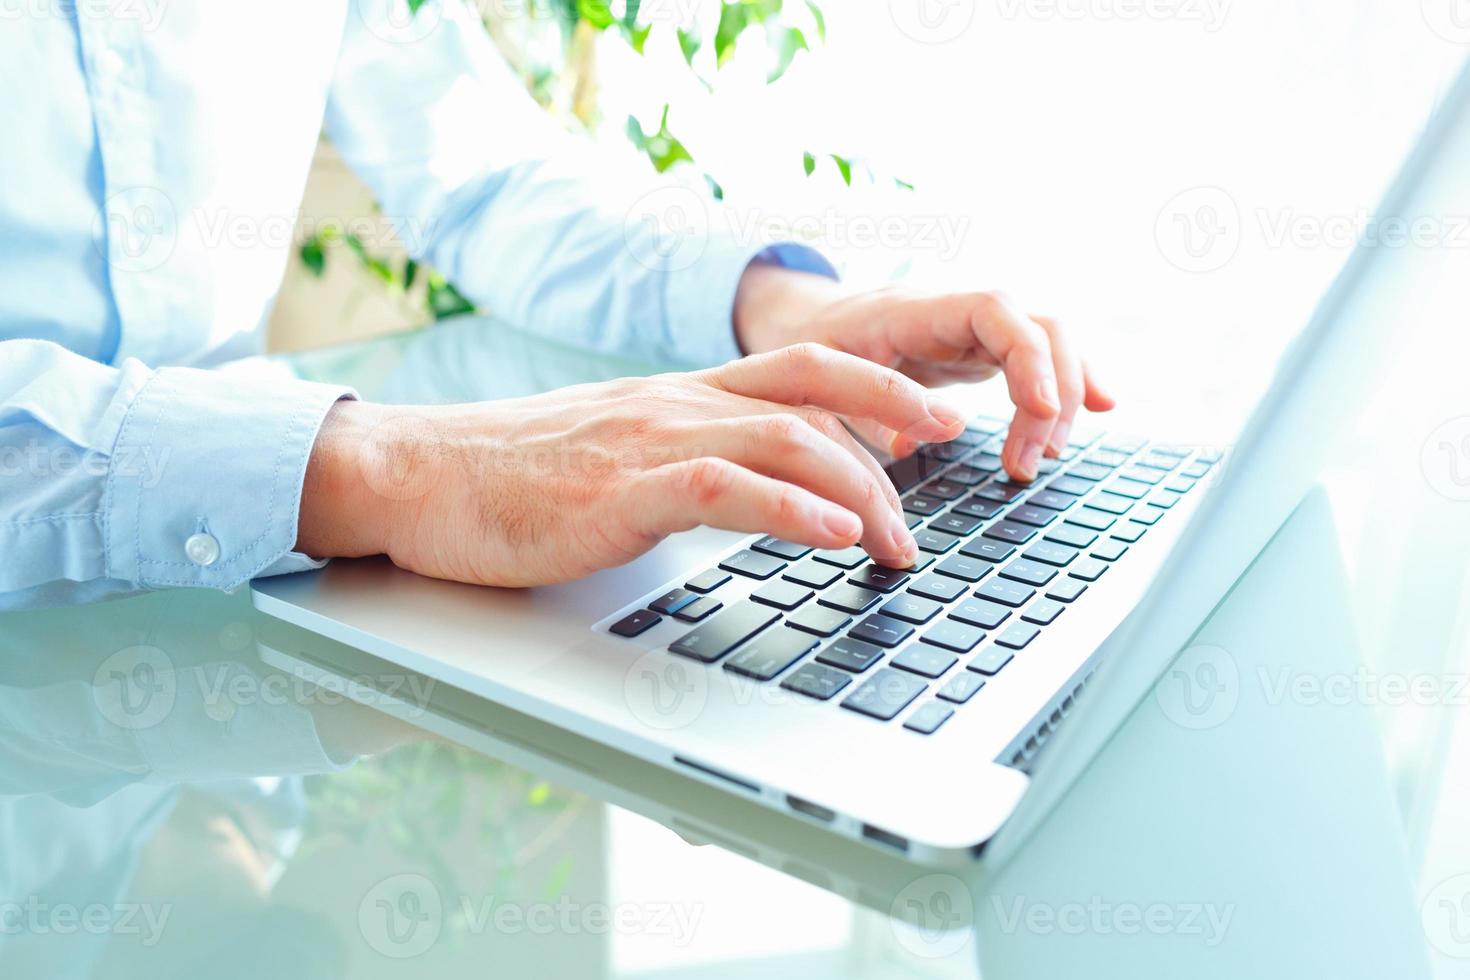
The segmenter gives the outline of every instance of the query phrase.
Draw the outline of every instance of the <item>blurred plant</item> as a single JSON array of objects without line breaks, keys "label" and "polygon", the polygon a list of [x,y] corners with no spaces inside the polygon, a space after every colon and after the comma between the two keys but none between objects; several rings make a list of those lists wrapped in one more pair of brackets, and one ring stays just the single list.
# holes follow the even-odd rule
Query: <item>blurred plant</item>
[{"label": "blurred plant", "polygon": [[[673,30],[684,65],[708,92],[714,90],[714,78],[735,56],[740,45],[759,37],[771,62],[766,84],[775,84],[788,70],[799,53],[826,41],[826,19],[816,0],[719,0],[716,19],[713,1],[698,9],[710,15],[673,24],[667,16],[672,4],[642,0],[527,0],[525,4],[487,5],[517,10],[512,16],[485,14],[482,19],[490,36],[537,102],[570,128],[591,133],[602,122],[597,77],[597,50],[602,38],[618,38],[641,57],[653,32]],[[422,282],[423,309],[433,321],[476,311],[474,305],[440,274],[409,258],[399,259],[372,254],[357,235],[326,225],[300,243],[299,258],[310,274],[323,276],[329,257],[339,250],[353,258],[364,272],[395,296],[411,296]],[[724,199],[723,185],[711,174],[701,170],[689,149],[669,126],[670,107],[665,103],[657,130],[648,133],[636,117],[628,116],[624,129],[628,140],[660,174],[681,167],[699,168],[713,198]],[[845,184],[851,186],[855,168],[876,180],[867,166],[843,154],[803,152],[803,171],[810,177],[823,159],[832,161]],[[427,0],[406,0],[415,15]],[[440,0],[447,3],[476,0]]]}]

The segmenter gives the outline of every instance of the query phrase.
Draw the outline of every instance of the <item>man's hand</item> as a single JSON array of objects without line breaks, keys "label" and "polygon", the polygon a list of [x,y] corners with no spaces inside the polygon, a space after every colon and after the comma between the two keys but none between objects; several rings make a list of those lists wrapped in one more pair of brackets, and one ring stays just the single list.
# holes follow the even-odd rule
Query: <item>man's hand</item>
[{"label": "man's hand", "polygon": [[[735,308],[736,337],[746,353],[759,353],[797,342],[817,342],[899,371],[928,386],[984,380],[1003,370],[1016,411],[1002,459],[1008,472],[1021,480],[1035,479],[1042,455],[1057,456],[1065,446],[1079,406],[1101,413],[1115,404],[1099,387],[1057,323],[1050,318],[1023,314],[1003,295],[992,293],[929,295],[890,289],[855,295],[827,278],[755,263],[743,277]],[[902,458],[917,448],[911,433],[897,432],[866,419],[851,419],[852,426],[868,441]]]},{"label": "man's hand", "polygon": [[527,586],[575,579],[634,559],[672,533],[704,525],[744,532],[765,532],[817,548],[843,548],[859,542],[876,560],[899,568],[911,564],[918,552],[891,484],[874,458],[852,438],[837,416],[858,420],[912,442],[947,442],[965,428],[961,413],[897,371],[815,344],[800,344],[705,371],[572,387],[536,397],[464,406],[402,408],[343,401],[330,411],[310,459],[302,500],[297,549],[318,557],[388,554],[399,566],[430,576],[487,585]]}]

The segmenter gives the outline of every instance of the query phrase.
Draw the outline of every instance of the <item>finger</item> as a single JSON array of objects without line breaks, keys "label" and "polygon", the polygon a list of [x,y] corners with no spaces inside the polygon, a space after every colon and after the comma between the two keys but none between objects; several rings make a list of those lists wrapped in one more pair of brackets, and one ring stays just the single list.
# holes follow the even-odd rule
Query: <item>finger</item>
[{"label": "finger", "polygon": [[847,422],[854,432],[870,446],[897,459],[905,458],[916,452],[920,444],[918,441],[871,420],[858,418],[854,419],[849,418]]},{"label": "finger", "polygon": [[906,525],[896,492],[876,461],[850,436],[836,418],[818,410],[802,417],[789,411],[751,417],[715,420],[693,426],[687,438],[700,455],[724,458],[751,471],[802,487],[858,516],[863,527],[860,543],[878,561],[899,565],[909,564],[917,555],[917,547]]},{"label": "finger", "polygon": [[1090,367],[1084,363],[1085,394],[1083,404],[1091,412],[1104,412],[1112,410],[1116,405],[1116,401],[1097,381]]},{"label": "finger", "polygon": [[1076,415],[1083,402],[1085,385],[1083,365],[1066,332],[1054,317],[1034,316],[1033,320],[1042,326],[1050,340],[1060,402],[1060,410],[1046,445],[1046,454],[1057,458],[1065,448],[1073,427]]},{"label": "finger", "polygon": [[798,407],[810,406],[847,416],[869,418],[916,439],[927,441],[948,441],[964,430],[964,414],[904,375],[858,357],[816,344],[799,344],[776,351],[742,359],[697,375],[708,384],[752,398]]},{"label": "finger", "polygon": [[632,497],[639,505],[629,509],[637,532],[657,539],[702,525],[745,533],[767,533],[814,548],[839,549],[854,545],[862,532],[861,522],[855,514],[800,487],[752,472],[726,459],[705,457],[666,465],[642,472],[632,483]]}]

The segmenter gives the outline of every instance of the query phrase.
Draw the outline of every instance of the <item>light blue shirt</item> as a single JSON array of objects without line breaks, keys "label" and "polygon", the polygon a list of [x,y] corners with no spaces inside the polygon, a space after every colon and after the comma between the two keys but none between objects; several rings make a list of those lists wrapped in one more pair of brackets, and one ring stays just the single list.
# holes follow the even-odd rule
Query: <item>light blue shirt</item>
[{"label": "light blue shirt", "polygon": [[308,569],[320,563],[293,551],[305,467],[319,424],[346,389],[213,367],[260,351],[263,331],[291,249],[291,229],[322,127],[350,166],[368,183],[406,245],[500,319],[582,346],[699,366],[737,357],[730,316],[739,277],[755,257],[830,274],[824,259],[798,246],[742,242],[689,191],[598,183],[608,164],[562,131],[526,94],[464,3],[429,0],[410,18],[403,0],[130,1],[122,4],[20,4],[0,28],[0,510],[0,609],[84,601],[136,590],[189,586],[231,589],[253,577]]}]

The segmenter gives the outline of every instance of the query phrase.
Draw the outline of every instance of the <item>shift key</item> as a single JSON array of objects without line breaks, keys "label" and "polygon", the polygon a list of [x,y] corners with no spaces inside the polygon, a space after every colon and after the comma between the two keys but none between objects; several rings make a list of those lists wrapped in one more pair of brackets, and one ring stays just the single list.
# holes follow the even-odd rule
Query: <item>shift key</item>
[{"label": "shift key", "polygon": [[716,661],[748,639],[780,619],[780,612],[749,602],[742,602],[701,625],[670,645],[672,652],[707,663]]}]

